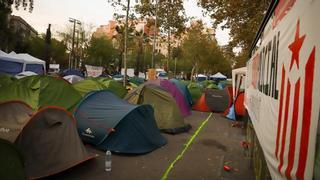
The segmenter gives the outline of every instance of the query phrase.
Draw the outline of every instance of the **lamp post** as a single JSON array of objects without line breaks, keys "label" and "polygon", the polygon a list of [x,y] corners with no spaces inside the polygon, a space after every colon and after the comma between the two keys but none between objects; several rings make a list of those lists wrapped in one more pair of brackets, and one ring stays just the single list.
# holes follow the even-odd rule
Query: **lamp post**
[{"label": "lamp post", "polygon": [[153,69],[155,65],[154,62],[155,47],[156,41],[157,25],[157,21],[158,5],[158,0],[155,0],[156,11],[155,12],[155,23],[153,38],[153,43],[152,58],[152,63],[151,65]]},{"label": "lamp post", "polygon": [[73,18],[69,18],[69,22],[73,23],[73,28],[72,43],[72,49],[71,53],[72,55],[72,59],[70,63],[71,68],[76,67],[75,62],[75,49],[74,51],[75,38],[76,24],[81,25],[81,22],[78,20]]},{"label": "lamp post", "polygon": [[127,0],[126,16],[125,27],[125,42],[124,47],[125,45],[124,50],[124,72],[123,85],[126,86],[127,76],[126,78],[127,74],[127,47],[128,31],[128,20],[130,5],[130,0]]}]

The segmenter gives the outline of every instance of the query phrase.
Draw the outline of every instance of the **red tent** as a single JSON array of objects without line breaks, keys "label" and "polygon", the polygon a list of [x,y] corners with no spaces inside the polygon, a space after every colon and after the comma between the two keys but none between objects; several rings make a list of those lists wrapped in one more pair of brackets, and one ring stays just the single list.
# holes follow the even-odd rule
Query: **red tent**
[{"label": "red tent", "polygon": [[202,93],[201,97],[197,101],[193,106],[192,109],[198,111],[207,112],[211,112],[210,108],[207,106],[206,102],[205,93]]}]

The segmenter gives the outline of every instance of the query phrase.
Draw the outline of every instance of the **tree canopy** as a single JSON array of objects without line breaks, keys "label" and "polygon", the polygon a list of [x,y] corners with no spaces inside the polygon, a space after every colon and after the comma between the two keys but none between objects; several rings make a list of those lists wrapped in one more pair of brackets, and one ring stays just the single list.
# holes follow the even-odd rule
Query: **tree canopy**
[{"label": "tree canopy", "polygon": [[195,73],[199,72],[214,73],[219,71],[225,73],[231,72],[231,66],[230,61],[225,58],[222,51],[218,45],[215,39],[210,37],[211,35],[204,32],[203,22],[199,21],[193,24],[187,31],[186,36],[183,40],[181,45],[182,57],[181,63],[178,63],[185,67],[189,67],[189,69],[183,68],[187,71],[190,71],[192,67],[196,71]]},{"label": "tree canopy", "polygon": [[214,21],[214,27],[217,27],[218,25],[222,25],[222,28],[230,28],[231,42],[230,40],[229,44],[231,52],[233,48],[237,47],[243,49],[240,55],[236,57],[237,62],[239,66],[245,66],[245,59],[247,55],[251,45],[255,37],[257,31],[267,9],[270,2],[269,0],[236,0],[198,0],[198,5],[205,9],[206,14],[210,15],[210,16]]},{"label": "tree canopy", "polygon": [[90,42],[89,46],[87,50],[87,54],[88,56],[86,61],[85,62],[92,65],[97,65],[105,67],[110,69],[112,67],[108,67],[112,64],[114,64],[114,61],[116,53],[115,49],[113,47],[112,42],[111,40],[106,38],[107,37],[95,38],[93,37]]}]

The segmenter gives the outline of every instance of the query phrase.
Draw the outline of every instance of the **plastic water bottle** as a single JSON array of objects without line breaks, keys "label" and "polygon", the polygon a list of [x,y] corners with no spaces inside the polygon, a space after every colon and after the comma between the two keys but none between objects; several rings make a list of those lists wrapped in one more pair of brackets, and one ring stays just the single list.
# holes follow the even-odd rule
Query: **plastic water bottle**
[{"label": "plastic water bottle", "polygon": [[110,150],[107,150],[106,152],[105,167],[105,171],[109,172],[110,170],[111,172],[112,158],[112,154]]}]

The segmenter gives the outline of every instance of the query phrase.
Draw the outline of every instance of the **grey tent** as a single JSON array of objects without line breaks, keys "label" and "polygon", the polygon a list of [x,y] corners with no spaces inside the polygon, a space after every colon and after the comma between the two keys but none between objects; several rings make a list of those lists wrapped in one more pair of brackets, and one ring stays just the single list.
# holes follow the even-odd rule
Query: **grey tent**
[{"label": "grey tent", "polygon": [[31,108],[25,104],[20,102],[8,102],[0,104],[0,130],[1,128],[0,138],[2,138],[14,142],[25,158],[25,166],[27,175],[31,178],[39,178],[48,176],[62,171],[94,157],[96,155],[89,155],[82,143],[77,133],[75,122],[71,114],[59,107],[46,107],[32,114]]},{"label": "grey tent", "polygon": [[15,145],[8,141],[0,138],[0,175],[1,179],[8,180],[18,179],[21,180],[27,180],[27,176],[25,171],[24,160],[22,155],[18,148]]},{"label": "grey tent", "polygon": [[16,139],[22,130],[23,128],[28,122],[33,113],[33,111],[31,107],[25,103],[21,101],[9,101],[0,104],[0,115],[1,113],[0,120],[0,138],[6,139],[7,140],[13,143]]},{"label": "grey tent", "polygon": [[166,144],[166,140],[161,135],[158,129],[155,121],[153,108],[149,105],[133,105],[119,98],[111,92],[106,90],[96,91],[89,94],[84,98],[75,111],[75,116],[77,120],[78,131],[83,141],[87,143],[95,145],[98,148],[104,150],[109,150],[120,153],[140,154],[152,151]]},{"label": "grey tent", "polygon": [[216,112],[223,112],[229,107],[230,101],[230,97],[227,89],[220,90],[216,89],[206,89],[205,92],[206,105],[213,111]]}]

